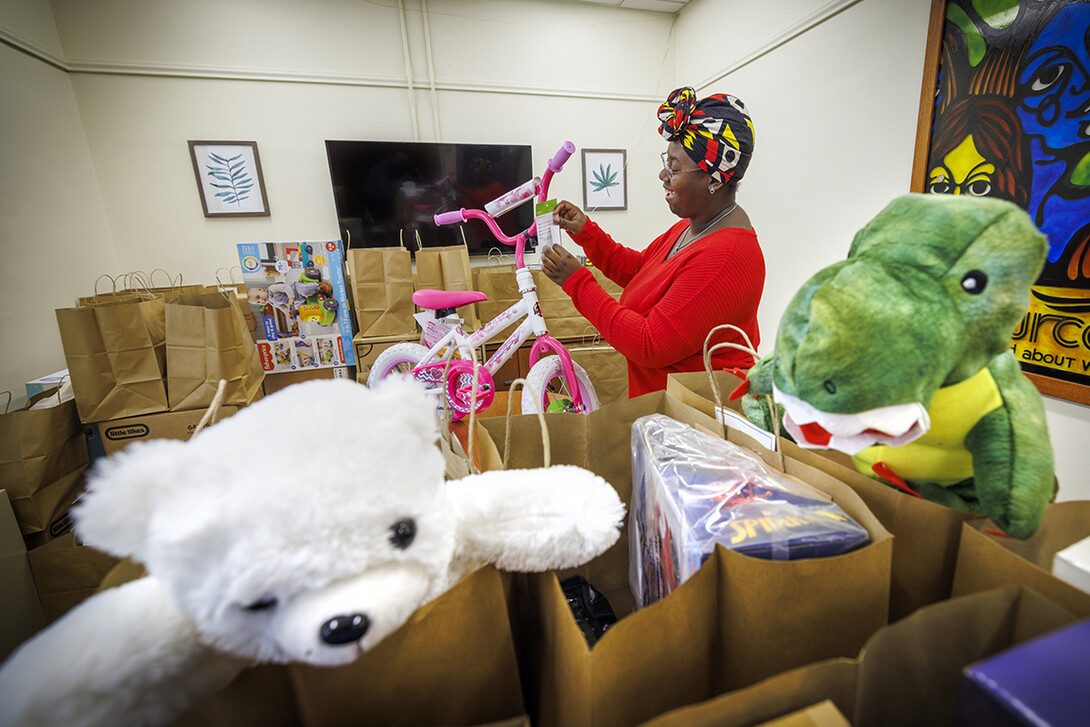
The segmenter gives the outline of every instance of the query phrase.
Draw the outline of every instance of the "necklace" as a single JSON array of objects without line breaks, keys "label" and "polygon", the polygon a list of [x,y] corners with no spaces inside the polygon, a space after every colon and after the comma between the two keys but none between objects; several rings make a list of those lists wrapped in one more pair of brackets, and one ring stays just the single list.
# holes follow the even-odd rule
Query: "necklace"
[{"label": "necklace", "polygon": [[692,234],[692,226],[688,227],[685,232],[690,234],[690,238],[682,243],[682,236],[675,244],[671,254],[678,252],[683,248],[701,237],[716,224],[727,216],[737,208],[737,202],[728,207],[705,226],[701,229],[700,233]]}]

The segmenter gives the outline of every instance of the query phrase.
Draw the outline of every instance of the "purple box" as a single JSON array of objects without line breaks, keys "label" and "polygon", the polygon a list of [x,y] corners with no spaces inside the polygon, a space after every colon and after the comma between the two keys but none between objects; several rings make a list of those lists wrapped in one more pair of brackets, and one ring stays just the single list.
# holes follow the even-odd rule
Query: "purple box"
[{"label": "purple box", "polygon": [[964,668],[958,725],[998,727],[1034,725],[1038,727],[1083,726],[1090,725],[1090,620],[1086,620],[1001,652],[988,659]]}]

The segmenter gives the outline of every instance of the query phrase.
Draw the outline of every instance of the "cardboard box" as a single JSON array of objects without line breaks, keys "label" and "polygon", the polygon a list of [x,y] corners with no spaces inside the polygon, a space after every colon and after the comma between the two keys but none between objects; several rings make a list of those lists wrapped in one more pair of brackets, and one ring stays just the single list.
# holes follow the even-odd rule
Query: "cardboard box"
[{"label": "cardboard box", "polygon": [[29,562],[27,552],[6,491],[0,488],[0,591],[3,595],[0,599],[0,662],[4,661],[18,646],[45,626],[45,621]]},{"label": "cardboard box", "polygon": [[25,383],[26,396],[28,400],[34,396],[59,384],[64,378],[68,377],[68,369],[63,369],[52,374]]},{"label": "cardboard box", "polygon": [[251,311],[256,321],[256,345],[266,374],[301,370],[351,366],[355,364],[354,353],[350,345],[353,335],[353,319],[346,286],[343,246],[339,240],[317,241],[239,243],[237,248]]},{"label": "cardboard box", "polygon": [[1021,727],[1025,725],[1067,725],[1086,724],[1090,709],[1090,657],[1090,620],[1085,620],[1000,652],[990,658],[965,668],[959,710],[960,724],[969,727]]},{"label": "cardboard box", "polygon": [[1090,536],[1057,552],[1054,558],[1052,570],[1055,576],[1090,594]]},{"label": "cardboard box", "polygon": [[[95,430],[94,437],[96,444],[100,444],[105,455],[116,453],[133,442],[160,438],[185,440],[191,436],[205,413],[204,409],[177,412],[164,412],[97,423],[93,425]],[[238,407],[229,405],[220,407],[217,422],[238,411]]]},{"label": "cardboard box", "polygon": [[310,380],[340,378],[352,379],[354,376],[352,367],[335,367],[329,368],[302,370],[298,371],[267,374],[264,381],[264,395],[269,395],[290,385]]}]

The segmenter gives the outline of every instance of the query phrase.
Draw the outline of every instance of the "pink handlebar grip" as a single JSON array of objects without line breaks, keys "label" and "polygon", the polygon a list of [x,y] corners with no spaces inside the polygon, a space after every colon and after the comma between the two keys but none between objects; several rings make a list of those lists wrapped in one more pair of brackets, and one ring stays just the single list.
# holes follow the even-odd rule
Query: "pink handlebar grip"
[{"label": "pink handlebar grip", "polygon": [[463,209],[436,214],[433,219],[436,225],[444,225],[463,222],[466,221],[464,207]]},{"label": "pink handlebar grip", "polygon": [[576,148],[574,144],[570,141],[566,141],[553,157],[548,163],[548,168],[555,173],[559,172],[566,162],[574,152]]}]

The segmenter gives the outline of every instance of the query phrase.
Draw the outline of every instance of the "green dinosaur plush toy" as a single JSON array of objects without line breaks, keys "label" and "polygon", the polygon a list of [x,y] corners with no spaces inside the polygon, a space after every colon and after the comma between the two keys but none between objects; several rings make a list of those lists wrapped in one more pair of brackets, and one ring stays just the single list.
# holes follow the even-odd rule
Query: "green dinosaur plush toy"
[{"label": "green dinosaur plush toy", "polygon": [[1008,535],[1025,539],[1034,533],[1054,492],[1053,458],[1041,395],[1022,372],[1011,348],[1012,331],[1028,307],[1030,287],[1044,266],[1047,242],[1022,209],[1002,200],[943,195],[908,194],[894,200],[856,235],[847,259],[817,272],[794,296],[781,320],[774,352],[762,358],[748,373],[742,409],[752,421],[771,431],[771,412],[762,395],[772,395],[783,415],[783,428],[800,446],[838,450],[850,454],[860,471],[945,505],[987,515]]}]

